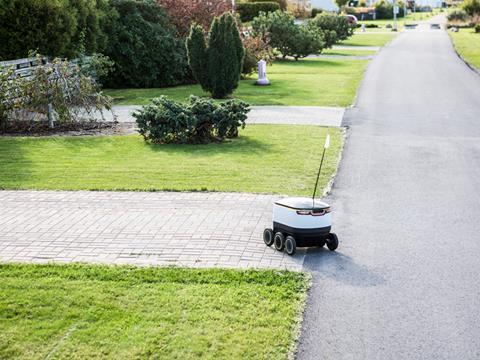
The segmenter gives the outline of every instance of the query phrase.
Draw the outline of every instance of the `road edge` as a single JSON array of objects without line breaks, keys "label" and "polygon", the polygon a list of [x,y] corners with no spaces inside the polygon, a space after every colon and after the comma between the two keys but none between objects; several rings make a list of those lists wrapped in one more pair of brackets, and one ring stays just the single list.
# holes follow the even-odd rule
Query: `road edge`
[{"label": "road edge", "polygon": [[469,63],[458,51],[453,40],[453,39],[448,31],[449,30],[445,30],[450,40],[451,45],[455,53],[462,62],[475,73],[480,76],[480,69]]}]

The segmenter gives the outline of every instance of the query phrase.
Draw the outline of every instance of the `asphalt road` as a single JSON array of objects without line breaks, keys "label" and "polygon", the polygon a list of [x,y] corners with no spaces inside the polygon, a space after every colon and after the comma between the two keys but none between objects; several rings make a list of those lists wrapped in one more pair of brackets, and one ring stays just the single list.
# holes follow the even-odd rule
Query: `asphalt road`
[{"label": "asphalt road", "polygon": [[347,144],[332,194],[328,200],[334,206],[334,228],[340,239],[339,252],[331,253],[326,250],[310,250],[304,266],[315,275],[306,310],[297,356],[301,359],[480,359],[480,76],[467,67],[455,54],[446,32],[422,27],[401,34],[372,60],[360,90],[356,107],[347,112],[345,120],[349,127]]}]

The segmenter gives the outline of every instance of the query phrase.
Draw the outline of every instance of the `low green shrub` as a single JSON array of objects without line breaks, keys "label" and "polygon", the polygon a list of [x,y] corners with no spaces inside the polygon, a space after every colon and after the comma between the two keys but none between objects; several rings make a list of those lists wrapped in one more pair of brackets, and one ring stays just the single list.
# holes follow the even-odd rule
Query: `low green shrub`
[{"label": "low green shrub", "polygon": [[188,104],[173,101],[164,95],[153,100],[151,104],[144,106],[139,110],[133,113],[140,133],[148,143],[169,143],[198,144],[222,141],[226,138],[233,138],[238,136],[238,127],[244,128],[249,110],[249,105],[243,101],[235,100],[229,100],[219,104],[210,99],[203,99],[192,95]]},{"label": "low green shrub", "polygon": [[228,100],[228,101],[221,103],[218,108],[214,113],[216,121],[214,125],[214,130],[220,139],[227,138],[234,138],[238,137],[238,127],[245,128],[245,122],[247,119],[247,115],[250,110],[248,104],[239,100]]},{"label": "low green shrub", "polygon": [[474,28],[475,33],[480,33],[480,23],[479,23],[475,25]]},{"label": "low green shrub", "polygon": [[271,1],[269,2],[255,2],[241,3],[237,4],[237,10],[240,17],[241,21],[246,22],[253,20],[254,18],[258,16],[261,11],[267,13],[276,11],[280,9],[280,5],[276,2]]}]

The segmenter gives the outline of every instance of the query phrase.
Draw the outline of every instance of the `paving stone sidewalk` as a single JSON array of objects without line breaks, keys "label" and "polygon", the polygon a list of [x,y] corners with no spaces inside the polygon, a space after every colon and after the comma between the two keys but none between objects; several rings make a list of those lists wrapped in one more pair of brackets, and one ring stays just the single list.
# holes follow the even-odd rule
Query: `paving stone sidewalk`
[{"label": "paving stone sidewalk", "polygon": [[[337,127],[341,126],[345,109],[340,107],[297,106],[252,106],[248,118],[247,123],[254,124],[296,124],[309,125],[330,126]],[[136,122],[131,113],[141,107],[134,105],[117,105],[112,108],[119,122],[128,123]],[[105,117],[107,121],[113,120],[111,113],[105,111]]]},{"label": "paving stone sidewalk", "polygon": [[305,255],[304,250],[299,250],[295,256],[291,257],[265,246],[262,239],[263,228],[271,224],[272,203],[278,196],[236,193],[121,192],[15,191],[0,191],[0,261],[19,262],[80,262],[145,265],[173,265],[193,267],[264,268],[301,270]]}]

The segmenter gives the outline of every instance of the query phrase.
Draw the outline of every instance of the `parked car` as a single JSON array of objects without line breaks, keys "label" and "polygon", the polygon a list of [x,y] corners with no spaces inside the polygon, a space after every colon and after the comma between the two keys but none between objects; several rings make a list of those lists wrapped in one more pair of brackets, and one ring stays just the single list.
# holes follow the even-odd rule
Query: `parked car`
[{"label": "parked car", "polygon": [[357,17],[353,15],[347,14],[349,15],[345,15],[345,16],[347,19],[349,23],[349,24],[353,25],[357,25],[358,21]]}]

